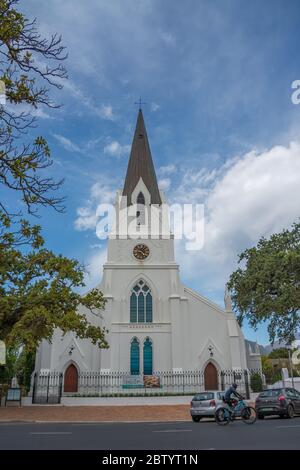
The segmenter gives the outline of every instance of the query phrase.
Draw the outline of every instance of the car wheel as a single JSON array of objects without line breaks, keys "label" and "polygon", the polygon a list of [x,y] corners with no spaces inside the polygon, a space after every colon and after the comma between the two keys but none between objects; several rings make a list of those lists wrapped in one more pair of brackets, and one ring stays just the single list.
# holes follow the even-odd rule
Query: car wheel
[{"label": "car wheel", "polygon": [[199,422],[201,418],[199,417],[201,416],[192,416],[193,423],[194,422]]},{"label": "car wheel", "polygon": [[262,420],[266,417],[264,415],[260,414],[258,414],[258,419],[260,420]]},{"label": "car wheel", "polygon": [[289,418],[293,418],[294,416],[294,409],[292,405],[288,405],[287,410],[286,417]]}]

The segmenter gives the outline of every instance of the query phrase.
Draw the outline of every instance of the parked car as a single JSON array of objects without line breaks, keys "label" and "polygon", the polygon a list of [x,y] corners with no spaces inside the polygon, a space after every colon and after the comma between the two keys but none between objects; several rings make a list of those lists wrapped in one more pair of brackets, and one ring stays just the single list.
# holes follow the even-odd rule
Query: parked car
[{"label": "parked car", "polygon": [[275,415],[282,417],[292,418],[296,414],[300,414],[300,393],[296,390],[292,388],[278,388],[274,389],[269,389],[262,392],[258,396],[256,400],[255,406],[258,417],[258,419],[262,419],[266,416]]},{"label": "parked car", "polygon": [[191,404],[190,412],[193,422],[199,422],[202,417],[215,417],[215,412],[216,406],[219,406],[223,401],[224,392],[216,391],[207,391],[196,394],[192,400],[190,406]]}]

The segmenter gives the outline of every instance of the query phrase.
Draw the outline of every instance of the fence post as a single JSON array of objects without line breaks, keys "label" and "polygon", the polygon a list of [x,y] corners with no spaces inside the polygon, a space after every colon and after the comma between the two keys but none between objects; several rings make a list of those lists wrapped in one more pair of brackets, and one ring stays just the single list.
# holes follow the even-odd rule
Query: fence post
[{"label": "fence post", "polygon": [[58,404],[62,403],[61,402],[62,390],[63,379],[63,375],[61,372],[59,375],[59,380],[58,397]]},{"label": "fence post", "polygon": [[224,377],[224,373],[225,372],[221,371],[221,389],[222,391],[225,390]]},{"label": "fence post", "polygon": [[249,399],[250,399],[250,394],[249,381],[248,372],[245,368],[244,373],[245,386],[246,392],[246,398]]},{"label": "fence post", "polygon": [[32,398],[32,404],[36,403],[35,402],[36,385],[37,372],[35,372],[34,375],[33,385]]},{"label": "fence post", "polygon": [[49,395],[50,379],[50,372],[48,373],[47,382],[47,393],[46,402],[47,404],[49,399]]}]

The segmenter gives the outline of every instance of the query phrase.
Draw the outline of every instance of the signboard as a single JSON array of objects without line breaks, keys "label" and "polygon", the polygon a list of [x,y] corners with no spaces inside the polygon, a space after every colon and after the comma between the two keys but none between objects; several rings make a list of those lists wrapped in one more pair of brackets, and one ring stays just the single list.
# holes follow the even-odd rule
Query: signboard
[{"label": "signboard", "polygon": [[10,402],[13,402],[18,401],[20,404],[21,406],[21,388],[9,388],[7,391],[5,403],[5,406],[8,401]]},{"label": "signboard", "polygon": [[4,341],[0,341],[0,366],[6,364],[6,347]]},{"label": "signboard", "polygon": [[148,375],[150,376],[144,376],[144,386],[148,388],[155,388],[160,387],[160,381],[159,377],[152,375]]},{"label": "signboard", "polygon": [[144,387],[143,375],[126,375],[123,380],[123,383],[122,388],[129,388],[127,389],[136,388],[140,388]]},{"label": "signboard", "polygon": [[129,385],[142,385],[144,384],[143,380],[143,376],[141,375],[128,375],[124,377],[124,384]]}]

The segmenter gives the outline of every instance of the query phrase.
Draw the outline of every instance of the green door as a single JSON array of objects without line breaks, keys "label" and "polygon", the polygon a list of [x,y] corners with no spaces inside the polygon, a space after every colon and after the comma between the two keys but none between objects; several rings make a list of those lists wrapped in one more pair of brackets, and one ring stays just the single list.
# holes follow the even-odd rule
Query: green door
[{"label": "green door", "polygon": [[140,371],[139,364],[139,343],[136,338],[131,342],[130,359],[130,367],[131,375],[139,375]]},{"label": "green door", "polygon": [[144,358],[144,375],[152,375],[153,371],[152,360],[152,343],[150,339],[148,337],[144,343],[144,348],[143,352]]}]

